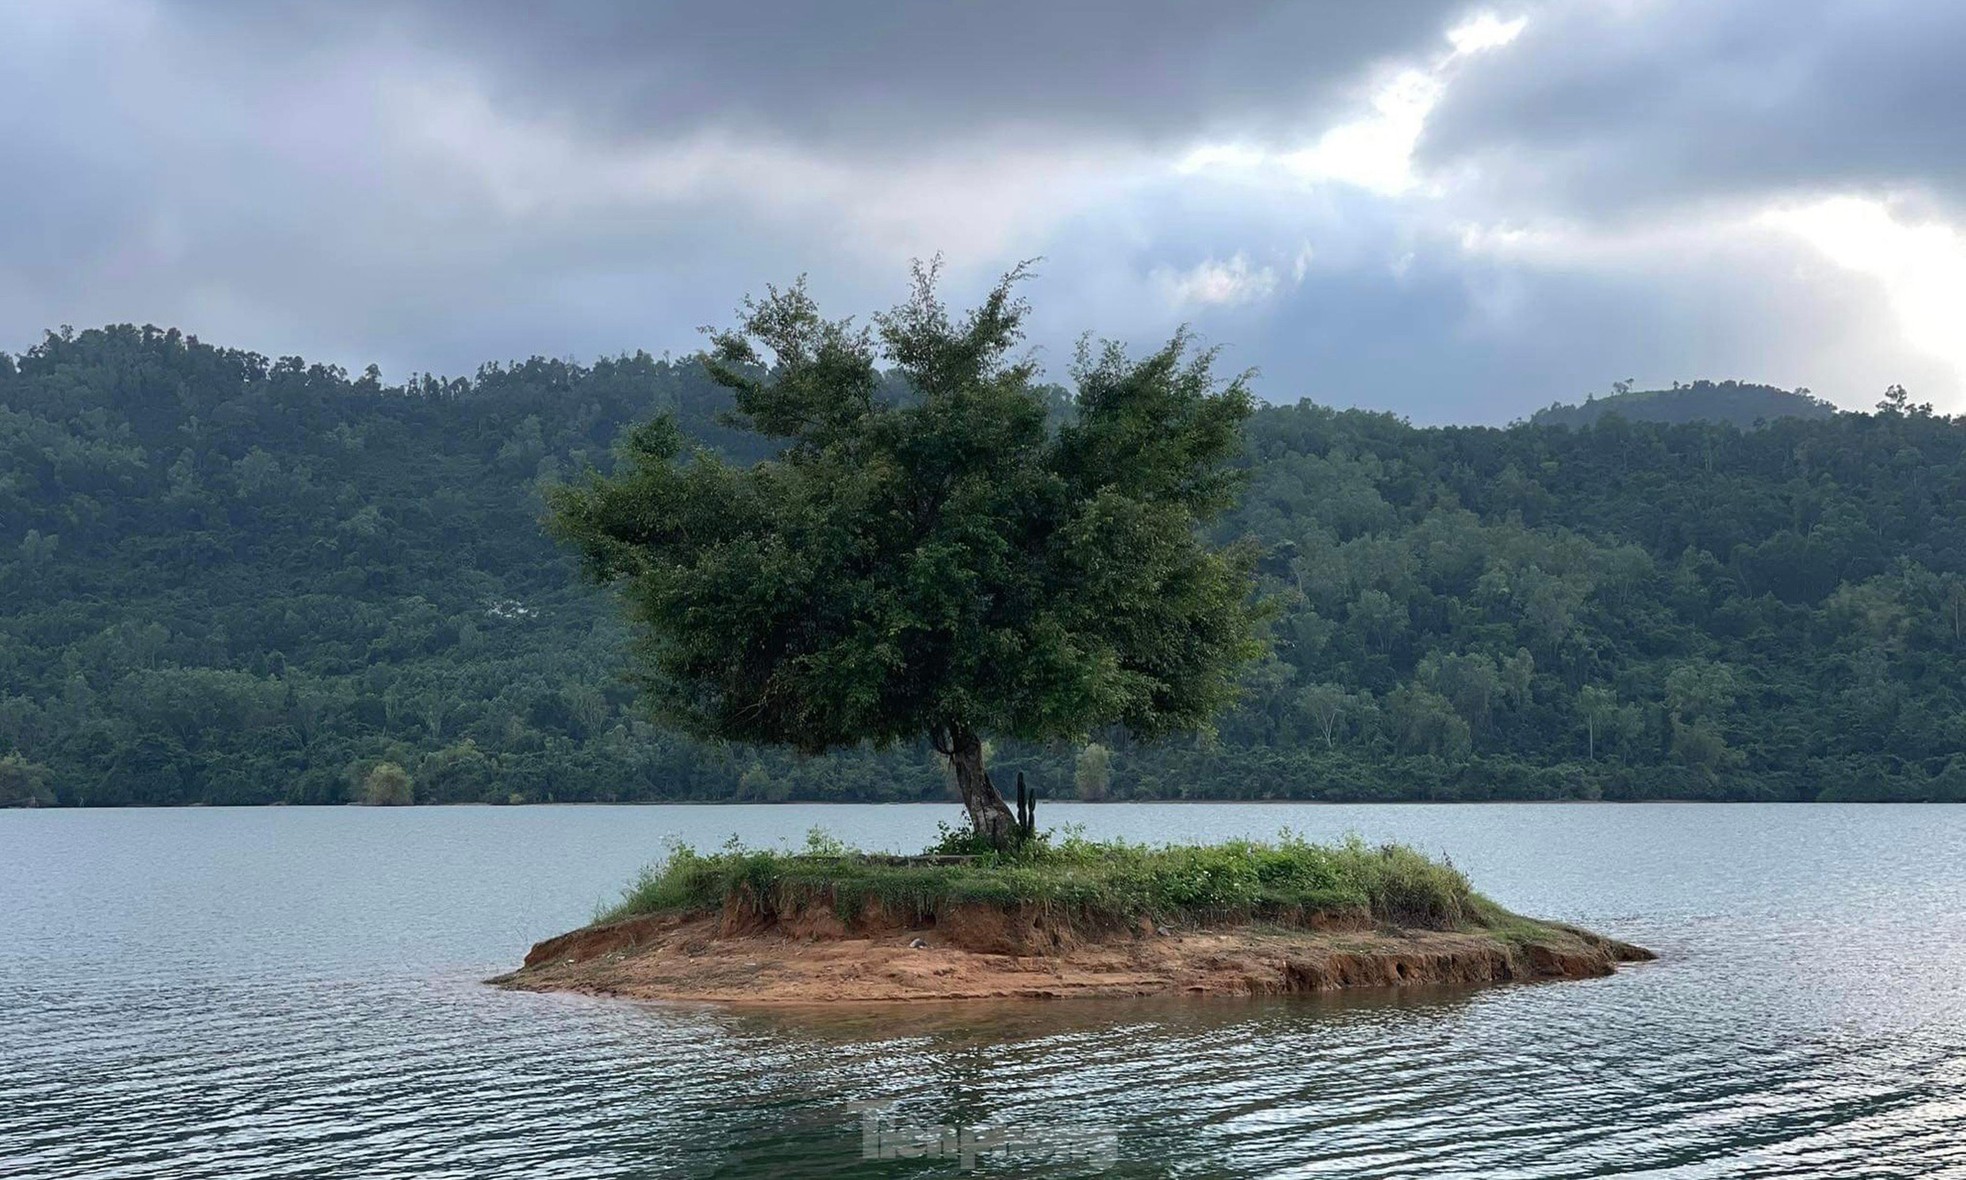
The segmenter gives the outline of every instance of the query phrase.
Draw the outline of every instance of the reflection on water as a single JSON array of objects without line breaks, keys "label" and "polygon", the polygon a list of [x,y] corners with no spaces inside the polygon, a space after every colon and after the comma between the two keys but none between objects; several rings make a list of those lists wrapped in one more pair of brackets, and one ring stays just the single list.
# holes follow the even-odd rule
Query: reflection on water
[{"label": "reflection on water", "polygon": [[0,814],[0,1062],[0,1176],[717,1176],[1037,1174],[1233,1176],[1923,1175],[1966,1166],[1966,907],[1952,869],[1966,852],[1966,809],[1750,807],[1067,807],[1052,816],[1127,835],[1358,831],[1447,851],[1503,902],[1634,938],[1666,956],[1605,981],[1280,999],[734,1009],[499,993],[476,981],[511,965],[529,941],[578,922],[671,834],[713,844],[735,827],[751,839],[799,838],[814,821],[899,848],[921,842],[944,812],[937,808],[301,810]]}]

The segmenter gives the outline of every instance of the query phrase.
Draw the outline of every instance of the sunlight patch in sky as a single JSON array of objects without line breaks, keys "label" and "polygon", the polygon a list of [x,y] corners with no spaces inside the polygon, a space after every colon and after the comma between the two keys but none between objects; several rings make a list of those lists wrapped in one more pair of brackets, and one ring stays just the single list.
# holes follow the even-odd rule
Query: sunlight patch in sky
[{"label": "sunlight patch in sky", "polygon": [[1506,21],[1486,11],[1446,32],[1451,49],[1426,66],[1402,68],[1380,83],[1370,96],[1371,114],[1328,128],[1306,147],[1280,151],[1245,143],[1208,144],[1191,151],[1180,162],[1177,170],[1188,173],[1224,170],[1271,171],[1308,183],[1339,181],[1387,198],[1405,195],[1421,186],[1413,168],[1414,151],[1429,114],[1439,102],[1453,65],[1463,58],[1510,44],[1528,24],[1525,16]]},{"label": "sunlight patch in sky", "polygon": [[1769,211],[1761,218],[1766,224],[1797,234],[1838,265],[1880,280],[1910,346],[1950,365],[1966,382],[1966,332],[1961,329],[1962,312],[1966,312],[1966,237],[1953,227],[1936,221],[1912,224],[1898,220],[1887,203],[1873,198],[1837,197],[1810,204]]},{"label": "sunlight patch in sky", "polygon": [[1466,55],[1504,46],[1515,40],[1527,25],[1527,16],[1505,21],[1491,12],[1484,12],[1451,29],[1446,34],[1455,54]]}]

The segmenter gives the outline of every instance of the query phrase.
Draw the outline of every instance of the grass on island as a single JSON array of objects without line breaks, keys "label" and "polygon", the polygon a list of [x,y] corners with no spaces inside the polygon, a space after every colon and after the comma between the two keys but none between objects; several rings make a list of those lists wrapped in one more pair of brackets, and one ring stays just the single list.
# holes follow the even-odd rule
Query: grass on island
[{"label": "grass on island", "polygon": [[1238,840],[1209,845],[1149,845],[1087,839],[1075,830],[1045,833],[1007,854],[980,848],[966,833],[944,830],[944,838],[917,859],[856,852],[815,828],[802,851],[752,850],[733,838],[720,851],[704,855],[684,845],[641,875],[616,904],[596,914],[601,923],[643,914],[717,912],[734,898],[760,912],[786,913],[827,904],[848,924],[873,900],[889,915],[929,922],[954,907],[972,904],[1036,908],[1051,919],[1078,928],[1118,928],[1144,919],[1210,926],[1262,920],[1300,926],[1315,918],[1339,918],[1434,931],[1484,927],[1506,937],[1526,922],[1473,891],[1466,877],[1451,864],[1398,844],[1369,845],[1354,836],[1334,846],[1311,843],[1285,829],[1275,841]]}]

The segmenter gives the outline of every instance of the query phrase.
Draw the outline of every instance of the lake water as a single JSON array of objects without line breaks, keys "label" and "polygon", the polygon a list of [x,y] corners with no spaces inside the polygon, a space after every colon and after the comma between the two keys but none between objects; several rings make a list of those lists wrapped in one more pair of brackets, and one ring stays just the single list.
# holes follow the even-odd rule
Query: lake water
[{"label": "lake water", "polygon": [[1452,856],[1484,891],[1519,911],[1574,921],[1655,948],[1663,959],[1594,981],[1394,995],[756,1012],[501,993],[478,981],[516,965],[530,942],[579,924],[670,841],[796,843],[815,823],[869,846],[916,850],[954,807],[709,806],[0,812],[0,1177],[614,1177],[1067,1174],[1118,1176],[1966,1176],[1966,807],[1698,805],[1546,806],[1051,805],[1044,817],[1104,835],[1183,840],[1296,831],[1405,841]]}]

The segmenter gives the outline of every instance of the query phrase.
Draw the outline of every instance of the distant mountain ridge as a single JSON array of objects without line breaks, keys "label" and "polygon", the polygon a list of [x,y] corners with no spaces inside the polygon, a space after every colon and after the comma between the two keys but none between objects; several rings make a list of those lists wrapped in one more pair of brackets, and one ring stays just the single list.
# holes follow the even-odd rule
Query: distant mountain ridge
[{"label": "distant mountain ridge", "polygon": [[1720,382],[1702,380],[1664,390],[1634,390],[1623,388],[1608,397],[1590,397],[1581,404],[1555,404],[1530,416],[1530,425],[1581,427],[1594,425],[1610,414],[1629,420],[1673,425],[1697,422],[1727,423],[1745,430],[1780,418],[1825,419],[1839,412],[1834,405],[1801,388],[1791,391],[1772,386],[1731,380]]}]

